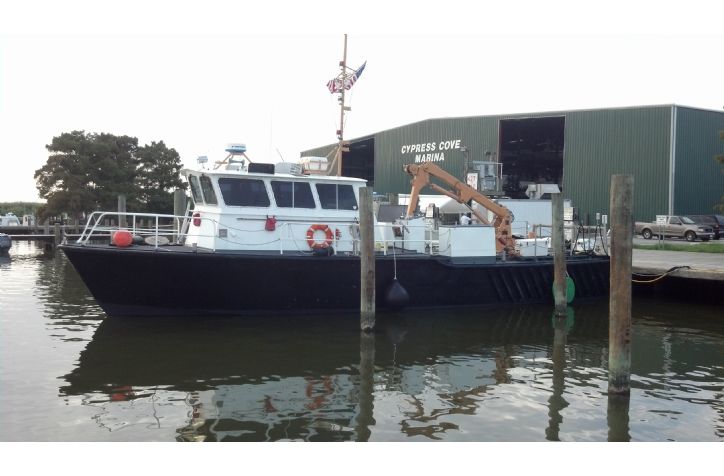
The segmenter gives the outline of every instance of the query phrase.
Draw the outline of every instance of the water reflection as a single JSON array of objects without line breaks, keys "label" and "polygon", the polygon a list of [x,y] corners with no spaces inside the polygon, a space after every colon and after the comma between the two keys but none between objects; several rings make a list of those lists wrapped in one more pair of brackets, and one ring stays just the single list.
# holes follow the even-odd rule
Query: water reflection
[{"label": "water reflection", "polygon": [[630,396],[626,395],[609,394],[607,401],[607,421],[609,430],[608,435],[608,441],[613,442],[626,442],[630,441],[629,426]]},{"label": "water reflection", "polygon": [[552,354],[553,373],[552,380],[552,395],[548,401],[549,405],[549,425],[546,431],[546,439],[550,441],[559,441],[559,437],[560,425],[563,421],[561,413],[568,405],[568,403],[563,396],[565,386],[566,350],[567,335],[569,331],[573,327],[575,319],[575,312],[573,308],[568,306],[566,316],[557,316],[554,311],[552,319],[553,319],[554,334]]},{"label": "water reflection", "polygon": [[[720,437],[722,429],[720,394],[724,373],[718,357],[698,354],[704,348],[721,352],[721,335],[690,328],[679,341],[666,332],[669,324],[643,317],[635,332],[632,387],[650,399],[644,407],[629,408],[629,402],[606,398],[607,311],[598,303],[571,308],[567,319],[551,319],[550,307],[475,311],[454,314],[420,313],[379,318],[377,332],[360,336],[355,315],[235,319],[104,319],[81,355],[77,367],[64,377],[63,396],[77,395],[99,407],[98,421],[153,422],[152,406],[174,408],[183,421],[175,429],[178,440],[243,441],[305,440],[313,441],[428,440],[520,441],[524,439],[630,441],[629,411],[644,413],[656,425],[669,425],[681,400],[713,409],[717,417],[708,423]],[[644,439],[661,439],[648,425],[640,432]],[[690,357],[696,352],[700,371],[691,373]],[[685,351],[684,341],[690,344],[693,335],[695,346]],[[700,439],[683,432],[680,439]],[[122,406],[139,401],[132,410]]]},{"label": "water reflection", "polygon": [[37,267],[34,289],[37,298],[44,303],[44,314],[51,324],[60,328],[78,331],[96,327],[99,320],[106,316],[91,295],[79,276],[70,263],[59,251],[54,254],[37,255],[33,257],[44,264]]}]

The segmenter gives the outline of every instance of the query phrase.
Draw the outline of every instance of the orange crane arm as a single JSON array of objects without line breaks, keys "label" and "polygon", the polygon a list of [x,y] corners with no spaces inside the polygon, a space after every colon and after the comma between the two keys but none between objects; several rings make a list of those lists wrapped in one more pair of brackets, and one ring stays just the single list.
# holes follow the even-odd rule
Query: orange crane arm
[{"label": "orange crane arm", "polygon": [[[492,224],[495,228],[496,238],[496,251],[500,252],[504,250],[510,254],[515,254],[515,241],[512,236],[511,229],[512,216],[510,211],[505,207],[499,204],[442,169],[432,162],[424,162],[419,164],[409,164],[404,166],[405,171],[412,176],[410,201],[407,210],[406,217],[411,217],[416,209],[421,190],[428,185],[433,189],[465,205],[471,200],[475,201],[493,213],[495,217]],[[431,175],[450,185],[452,190],[447,190],[430,181]],[[489,224],[487,218],[475,210],[470,210],[482,223]]]}]

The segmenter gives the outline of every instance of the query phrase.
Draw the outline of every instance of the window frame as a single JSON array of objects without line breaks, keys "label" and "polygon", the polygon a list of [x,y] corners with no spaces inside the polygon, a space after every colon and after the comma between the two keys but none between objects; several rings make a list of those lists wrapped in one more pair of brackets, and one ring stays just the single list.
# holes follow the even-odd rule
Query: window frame
[{"label": "window frame", "polygon": [[[187,177],[191,191],[191,193],[194,203],[205,204],[199,181],[197,176],[193,174],[189,174]],[[193,184],[195,180],[195,185]]]},{"label": "window frame", "polygon": [[[269,208],[271,205],[271,200],[269,190],[266,181],[260,178],[234,177],[219,177],[218,182],[223,202],[226,206],[235,207]],[[222,181],[255,182],[260,182],[265,193],[266,201],[266,205],[254,204],[239,204],[229,203],[224,193],[222,185]]]},{"label": "window frame", "polygon": [[[201,186],[201,190],[204,200],[207,205],[218,205],[218,198],[215,191],[213,186],[213,182],[208,175],[202,174],[199,178],[199,182]],[[214,201],[209,200],[209,197],[207,197],[207,191],[209,191]],[[205,182],[208,182],[208,190],[204,187]]]},{"label": "window frame", "polygon": [[[327,210],[350,211],[359,211],[359,202],[355,193],[354,187],[350,184],[326,183],[318,182],[315,185],[321,208]],[[326,187],[334,187],[335,193],[335,207],[329,207],[324,204],[322,200],[322,194],[319,193],[319,186]],[[340,187],[348,187],[351,193],[351,196],[354,200],[354,205],[350,208],[340,208]]]},{"label": "window frame", "polygon": [[[276,205],[279,208],[308,209],[308,210],[317,208],[317,204],[312,189],[311,184],[308,182],[285,180],[270,180],[270,184]],[[291,205],[280,205],[277,195],[277,191],[276,184],[291,184]],[[311,206],[299,206],[297,198],[299,194],[297,188],[300,187],[306,187],[306,191],[308,195],[307,199],[311,199]]]}]

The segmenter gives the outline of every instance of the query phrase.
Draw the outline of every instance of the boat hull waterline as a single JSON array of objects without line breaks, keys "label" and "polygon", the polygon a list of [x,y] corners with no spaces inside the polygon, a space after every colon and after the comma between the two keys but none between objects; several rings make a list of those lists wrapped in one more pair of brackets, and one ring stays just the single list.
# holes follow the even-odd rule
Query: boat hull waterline
[{"label": "boat hull waterline", "polygon": [[[360,309],[360,257],[343,255],[323,256],[241,252],[195,251],[183,246],[158,248],[148,247],[121,247],[68,244],[60,246],[98,303],[109,316],[149,316],[254,315],[273,313],[299,313],[353,311]],[[410,296],[406,309],[467,307],[527,303],[552,303],[553,262],[552,258],[500,261],[484,264],[463,264],[452,262],[448,257],[419,254],[380,256],[376,257],[376,308],[383,311],[394,307],[385,302],[386,292],[393,282],[396,268],[397,279]],[[584,256],[569,258],[566,268],[576,287],[576,299],[607,297],[609,286],[609,257]]]}]

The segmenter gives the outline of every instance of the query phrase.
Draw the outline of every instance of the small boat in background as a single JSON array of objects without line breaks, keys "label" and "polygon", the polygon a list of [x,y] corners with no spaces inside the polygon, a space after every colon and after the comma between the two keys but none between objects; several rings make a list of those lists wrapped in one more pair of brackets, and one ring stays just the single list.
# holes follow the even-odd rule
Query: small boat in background
[{"label": "small boat in background", "polygon": [[0,227],[21,226],[21,222],[16,215],[12,213],[8,213],[5,215],[0,215]]},{"label": "small boat in background", "polygon": [[9,254],[9,251],[12,245],[12,241],[10,236],[6,234],[2,233],[0,233],[0,256],[5,256]]}]

